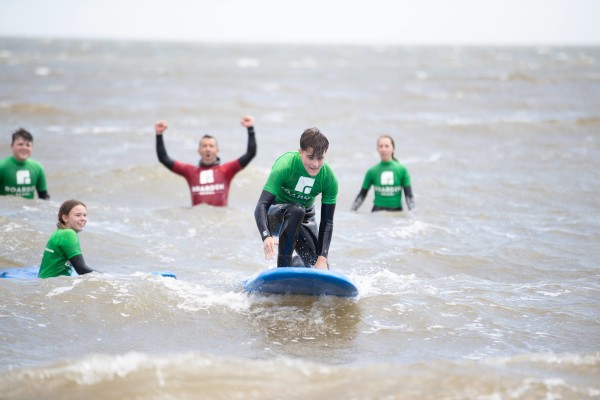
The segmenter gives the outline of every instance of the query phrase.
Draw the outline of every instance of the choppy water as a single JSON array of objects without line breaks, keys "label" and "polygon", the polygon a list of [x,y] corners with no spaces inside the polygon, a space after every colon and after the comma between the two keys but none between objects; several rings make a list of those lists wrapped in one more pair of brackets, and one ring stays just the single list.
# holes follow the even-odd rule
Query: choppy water
[{"label": "choppy water", "polygon": [[[72,197],[87,202],[89,222],[80,237],[87,263],[106,274],[38,281],[0,280],[0,397],[11,399],[139,398],[488,399],[600,399],[600,249],[600,48],[440,48],[226,45],[2,39],[0,45],[0,157],[9,156],[10,133],[20,125],[34,133],[34,157],[46,167],[51,202],[0,197],[0,266],[38,265],[61,202]],[[274,158],[284,151],[297,149],[300,132],[317,125],[331,140],[328,158],[341,184],[330,257],[331,267],[353,278],[361,291],[358,299],[256,296],[243,293],[241,281],[275,263],[264,259],[252,212]],[[219,138],[222,160],[235,159],[245,152],[246,135],[238,120],[244,113],[255,116],[259,155],[233,180],[229,208],[190,207],[186,183],[159,164],[155,156],[153,122],[164,117],[171,124],[164,140],[171,157],[195,164],[197,139],[207,132]],[[369,213],[372,194],[357,214],[349,211],[367,168],[378,161],[375,140],[383,132],[395,136],[398,157],[411,172],[417,209],[401,214]],[[155,277],[150,270],[174,270],[178,280]]]}]

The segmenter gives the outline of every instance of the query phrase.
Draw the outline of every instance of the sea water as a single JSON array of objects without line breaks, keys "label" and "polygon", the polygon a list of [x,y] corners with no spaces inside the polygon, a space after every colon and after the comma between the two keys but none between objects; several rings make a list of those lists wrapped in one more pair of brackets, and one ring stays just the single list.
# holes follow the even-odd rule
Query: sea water
[{"label": "sea water", "polygon": [[[34,135],[33,157],[45,166],[51,201],[0,197],[0,265],[4,268],[38,265],[61,203],[73,197],[87,203],[88,223],[80,238],[87,263],[103,273],[43,280],[0,280],[0,397],[10,399],[143,399],[241,398],[248,399],[600,399],[600,133],[600,48],[567,47],[441,47],[253,45],[0,38],[0,157],[10,156],[10,134],[21,125]],[[339,190],[330,255],[330,267],[350,277],[361,291],[358,299],[249,295],[243,291],[243,280],[276,264],[264,258],[253,211],[274,159],[283,152],[297,150],[301,131],[316,125],[331,140],[327,159],[338,176]],[[166,147],[171,158],[196,164],[198,139],[205,133],[217,136],[222,161],[234,160],[246,152],[247,134],[239,122],[244,114],[254,115],[258,155],[232,182],[228,208],[191,207],[187,183],[157,162],[153,124],[157,119],[167,119]],[[370,213],[373,189],[358,212],[349,211],[368,168],[379,161],[375,142],[382,133],[395,137],[395,155],[411,174],[416,209],[399,213]],[[177,280],[150,274],[158,270],[174,271]]]}]

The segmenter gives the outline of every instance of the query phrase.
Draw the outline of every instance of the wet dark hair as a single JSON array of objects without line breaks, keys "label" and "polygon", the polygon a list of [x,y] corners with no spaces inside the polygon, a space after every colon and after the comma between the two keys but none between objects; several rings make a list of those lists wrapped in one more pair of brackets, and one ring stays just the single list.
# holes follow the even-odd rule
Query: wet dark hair
[{"label": "wet dark hair", "polygon": [[11,145],[19,138],[21,138],[26,141],[33,142],[33,137],[31,133],[24,129],[22,128],[17,129],[12,135],[12,140]]},{"label": "wet dark hair", "polygon": [[[378,146],[380,140],[386,138],[390,140],[393,148],[395,151],[395,143],[393,138],[389,135],[382,135],[378,138],[377,143]],[[392,153],[392,159],[396,161],[398,161],[395,157],[393,151]]]},{"label": "wet dark hair", "polygon": [[313,152],[313,156],[317,158],[322,158],[327,151],[329,146],[329,141],[321,131],[318,128],[314,127],[305,130],[301,136],[300,141],[300,147],[302,151],[306,151],[307,149],[312,148]]},{"label": "wet dark hair", "polygon": [[81,205],[87,209],[87,207],[83,202],[76,200],[68,200],[64,202],[63,203],[58,212],[58,218],[57,227],[61,229],[65,229],[67,228],[62,218],[63,215],[68,215],[72,209],[79,205]]}]

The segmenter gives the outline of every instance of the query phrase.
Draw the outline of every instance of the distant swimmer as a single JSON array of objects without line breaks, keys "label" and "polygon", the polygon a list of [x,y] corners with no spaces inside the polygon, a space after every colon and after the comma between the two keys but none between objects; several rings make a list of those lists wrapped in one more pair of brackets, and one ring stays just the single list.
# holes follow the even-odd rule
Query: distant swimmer
[{"label": "distant swimmer", "polygon": [[408,171],[394,156],[395,145],[392,137],[388,135],[382,135],[377,142],[377,149],[381,159],[380,163],[370,168],[367,172],[363,182],[362,187],[353,204],[351,210],[356,211],[364,201],[371,186],[374,185],[374,205],[371,212],[380,211],[402,211],[402,189],[406,197],[406,203],[409,210],[414,209],[414,200],[411,185],[411,179]]},{"label": "distant swimmer", "polygon": [[[279,237],[278,246],[277,267],[287,267],[297,265],[293,257],[294,250],[301,259],[302,265],[322,269],[328,269],[328,254],[333,231],[333,221],[338,191],[338,182],[333,170],[325,159],[329,144],[328,140],[318,128],[309,128],[304,131],[300,139],[300,150],[284,153],[275,161],[256,206],[254,214],[255,220],[262,239],[265,258],[270,259],[275,255],[276,242],[275,237]],[[321,193],[321,209],[318,230],[316,225],[314,202]]]},{"label": "distant swimmer", "polygon": [[94,272],[93,269],[87,266],[83,257],[78,235],[84,228],[87,222],[87,209],[84,203],[76,200],[67,200],[61,206],[58,212],[58,217],[57,228],[48,241],[44,250],[42,260],[38,274],[38,278],[46,278],[72,275],[73,269],[80,275]]},{"label": "distant swimmer", "polygon": [[219,150],[217,141],[212,135],[205,135],[200,139],[198,153],[202,157],[198,166],[184,163],[171,159],[167,154],[162,135],[168,127],[167,122],[162,120],[155,123],[156,141],[156,149],[159,161],[171,171],[185,178],[189,186],[191,196],[192,206],[203,204],[215,206],[227,206],[230,184],[234,176],[249,164],[256,154],[257,148],[254,127],[254,118],[250,116],[244,116],[241,120],[241,125],[247,128],[248,140],[246,153],[236,160],[221,164],[218,156]]},{"label": "distant swimmer", "polygon": [[30,199],[34,199],[34,192],[37,191],[39,199],[49,200],[50,198],[47,188],[46,176],[42,165],[38,162],[30,158],[32,153],[33,143],[33,137],[31,133],[24,129],[20,128],[12,134],[12,138],[11,147],[13,155],[1,160],[0,161],[0,195],[18,196]]}]

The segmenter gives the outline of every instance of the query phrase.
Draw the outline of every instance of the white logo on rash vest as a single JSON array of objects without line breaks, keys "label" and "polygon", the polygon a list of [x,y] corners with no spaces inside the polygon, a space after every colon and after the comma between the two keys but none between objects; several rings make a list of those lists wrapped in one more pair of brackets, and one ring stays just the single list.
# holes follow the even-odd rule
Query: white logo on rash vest
[{"label": "white logo on rash vest", "polygon": [[214,195],[225,190],[225,183],[215,183],[214,171],[212,169],[200,171],[199,176],[199,185],[191,187],[192,193],[202,196]]},{"label": "white logo on rash vest", "polygon": [[394,176],[392,171],[383,171],[380,178],[381,180],[381,185],[394,185]]},{"label": "white logo on rash vest", "polygon": [[18,170],[16,174],[16,180],[18,185],[26,185],[31,184],[30,170]]},{"label": "white logo on rash vest", "polygon": [[204,170],[200,171],[199,180],[200,184],[206,184],[213,183],[214,181],[214,176],[213,171],[214,170],[210,169],[208,170]]},{"label": "white logo on rash vest", "polygon": [[314,184],[315,180],[314,178],[304,177],[300,177],[295,188],[295,191],[300,192],[304,194],[310,194],[311,191]]}]

